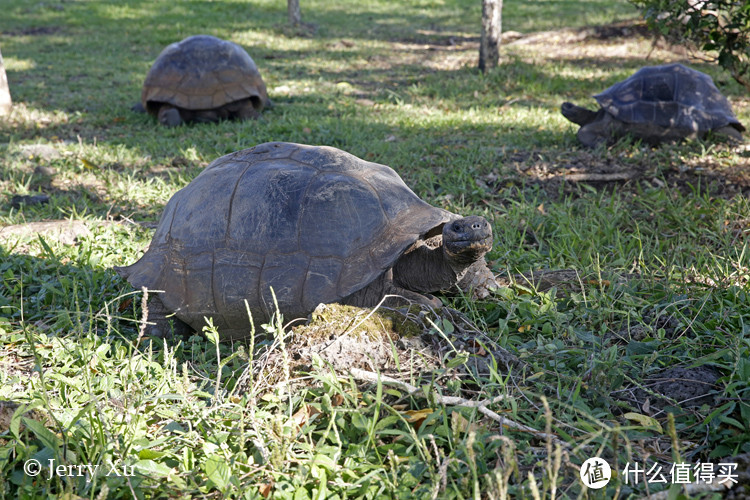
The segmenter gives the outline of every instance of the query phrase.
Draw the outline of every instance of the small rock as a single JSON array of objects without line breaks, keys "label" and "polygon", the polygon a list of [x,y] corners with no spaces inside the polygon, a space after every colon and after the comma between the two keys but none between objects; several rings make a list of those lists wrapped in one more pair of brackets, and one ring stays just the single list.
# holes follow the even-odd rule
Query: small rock
[{"label": "small rock", "polygon": [[177,156],[171,159],[171,166],[174,167],[179,168],[186,167],[190,167],[192,166],[192,162],[186,158],[182,156]]},{"label": "small rock", "polygon": [[34,175],[44,176],[47,177],[51,177],[57,174],[57,169],[49,166],[42,165],[38,165],[34,170]]},{"label": "small rock", "polygon": [[15,208],[19,208],[23,205],[34,205],[45,204],[49,202],[49,196],[44,194],[40,194],[36,195],[14,195],[11,199],[11,207]]},{"label": "small rock", "polygon": [[517,31],[506,31],[502,33],[502,42],[508,43],[508,42],[512,41],[517,40],[523,37],[523,34]]},{"label": "small rock", "polygon": [[19,149],[24,156],[37,158],[47,160],[53,160],[61,157],[60,152],[52,146],[44,144],[32,144],[28,145],[23,145],[19,146]]}]

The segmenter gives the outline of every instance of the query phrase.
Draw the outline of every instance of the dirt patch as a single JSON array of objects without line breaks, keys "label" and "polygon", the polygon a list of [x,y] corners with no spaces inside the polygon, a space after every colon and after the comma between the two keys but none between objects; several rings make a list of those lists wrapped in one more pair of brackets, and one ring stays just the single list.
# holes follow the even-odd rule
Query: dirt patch
[{"label": "dirt patch", "polygon": [[625,38],[643,37],[644,38],[653,37],[653,33],[649,29],[644,21],[639,19],[632,19],[605,25],[601,25],[578,28],[566,28],[555,30],[523,34],[516,32],[509,32],[503,33],[503,41],[511,45],[527,45],[553,42],[557,44],[566,44],[590,41],[606,41],[619,42]]},{"label": "dirt patch", "polygon": [[9,241],[13,239],[18,239],[32,235],[39,235],[59,241],[66,245],[74,245],[80,238],[84,238],[92,234],[83,222],[78,221],[62,220],[57,221],[33,222],[8,226],[0,228],[0,241]]},{"label": "dirt patch", "polygon": [[675,367],[663,370],[651,375],[642,381],[641,385],[619,391],[615,396],[626,402],[639,412],[656,417],[666,417],[667,407],[678,407],[684,410],[705,405],[716,406],[717,396],[721,391],[717,382],[721,375],[716,369],[705,365],[691,368],[685,367]]},{"label": "dirt patch", "polygon": [[58,148],[48,144],[43,144],[30,144],[17,146],[19,153],[29,159],[35,159],[49,162],[49,161],[58,159],[62,157],[62,154]]},{"label": "dirt patch", "polygon": [[35,27],[28,27],[15,30],[8,30],[3,32],[3,36],[39,36],[50,35],[59,33],[63,31],[62,27],[58,26],[39,26]]},{"label": "dirt patch", "polygon": [[647,54],[647,59],[654,58],[656,64],[683,60],[691,55],[685,47],[672,45],[651,33],[643,20],[635,19],[606,25],[592,26],[574,29],[568,28],[551,31],[533,33],[517,36],[504,34],[503,39],[511,53],[515,53],[534,61],[539,59],[577,61],[583,64],[600,64],[608,61],[615,64],[630,60],[641,59],[643,54]]},{"label": "dirt patch", "polygon": [[580,183],[600,189],[612,189],[637,191],[653,188],[670,188],[686,194],[696,192],[726,198],[750,194],[750,150],[747,145],[735,146],[727,143],[714,145],[709,155],[684,156],[675,145],[665,145],[656,148],[644,147],[636,154],[629,153],[616,146],[607,150],[573,150],[565,153],[535,150],[513,152],[503,160],[506,172],[496,169],[478,179],[478,184],[490,193],[498,193],[510,183],[521,186],[540,186],[553,200],[562,195],[575,195],[581,193]]},{"label": "dirt patch", "polygon": [[126,218],[116,220],[98,221],[89,221],[85,222],[67,219],[63,220],[39,221],[0,227],[0,243],[12,248],[14,254],[26,254],[38,247],[38,240],[41,236],[49,244],[56,242],[66,245],[75,245],[92,236],[92,229],[99,227],[106,227],[114,225],[132,225],[152,229],[156,227],[157,222],[136,222]]},{"label": "dirt patch", "polygon": [[[528,33],[522,33],[515,31],[506,31],[502,33],[502,43],[509,46],[518,45],[547,44],[551,41],[557,43],[576,43],[590,41],[605,41],[620,42],[624,39],[641,37],[646,38],[654,38],[654,34],[649,29],[645,21],[636,18],[603,25],[590,26],[581,28],[565,28],[547,31]],[[436,30],[420,29],[415,32],[417,36],[397,38],[391,41],[414,46],[419,46],[427,50],[453,50],[478,49],[480,37],[461,35],[455,33],[449,34]],[[348,48],[353,45],[342,41],[342,45]]]},{"label": "dirt patch", "polygon": [[293,328],[283,347],[277,345],[264,352],[253,366],[257,372],[255,378],[262,375],[271,385],[283,380],[285,366],[289,366],[290,374],[309,373],[319,369],[331,369],[345,377],[353,368],[409,381],[420,376],[429,377],[439,371],[441,376],[450,378],[485,377],[496,367],[502,371],[521,364],[520,360],[498,345],[479,330],[460,312],[447,308],[437,311],[429,311],[416,306],[398,309],[381,308],[374,310],[336,304],[321,304],[312,314],[309,323]]},{"label": "dirt patch", "polygon": [[[4,378],[9,381],[5,389],[10,389],[11,394],[22,393],[26,389],[25,385],[33,378],[38,378],[39,374],[34,370],[35,366],[35,361],[33,356],[20,353],[16,345],[9,344],[0,348],[0,371],[4,374]],[[3,425],[7,425],[17,405],[13,406],[7,402],[0,401],[0,435],[4,430]]]},{"label": "dirt patch", "polygon": [[750,453],[743,454],[734,456],[715,461],[725,464],[737,464],[737,469],[735,470],[737,483],[722,497],[726,500],[750,500]]},{"label": "dirt patch", "polygon": [[[0,434],[9,431],[13,415],[22,405],[22,403],[4,400],[0,400]],[[52,422],[42,410],[36,409],[23,411],[23,418],[32,419],[42,423],[49,427],[52,427]],[[20,432],[24,430],[25,426],[21,421],[18,431]]]},{"label": "dirt patch", "polygon": [[623,38],[640,37],[654,37],[653,33],[648,27],[645,21],[640,19],[632,19],[606,25],[596,26],[581,30],[587,33],[587,39],[604,40],[618,40]]}]

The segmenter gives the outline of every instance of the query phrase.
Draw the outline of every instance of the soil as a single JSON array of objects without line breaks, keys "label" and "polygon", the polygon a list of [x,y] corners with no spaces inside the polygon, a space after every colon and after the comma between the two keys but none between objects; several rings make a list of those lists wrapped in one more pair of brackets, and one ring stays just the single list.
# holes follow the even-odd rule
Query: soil
[{"label": "soil", "polygon": [[722,463],[732,463],[738,466],[735,472],[737,473],[737,484],[724,495],[724,500],[750,500],[750,453],[747,453],[715,461]]},{"label": "soil", "polygon": [[[520,151],[509,154],[503,163],[508,172],[504,174],[497,170],[480,178],[478,183],[491,193],[498,193],[510,183],[522,186],[539,186],[552,200],[562,196],[577,195],[583,192],[581,183],[599,189],[616,189],[620,192],[627,191],[637,192],[654,188],[671,189],[685,194],[697,191],[712,196],[727,198],[750,194],[750,145],[719,144],[714,146],[713,153],[703,156],[684,157],[673,145],[665,145],[655,148],[643,146],[637,157],[617,153],[615,148],[606,151],[577,149],[562,154],[539,150]],[[738,155],[733,162],[726,160],[726,155]]]},{"label": "soil", "polygon": [[64,28],[57,26],[38,26],[36,27],[30,27],[14,30],[9,30],[4,32],[3,35],[11,37],[20,36],[39,36],[56,34],[62,32]]},{"label": "soil", "polygon": [[665,417],[669,407],[678,407],[684,410],[706,404],[712,407],[716,406],[717,399],[716,395],[720,392],[717,382],[721,375],[718,371],[709,366],[704,365],[696,367],[683,367],[679,366],[666,369],[651,375],[644,380],[642,385],[618,392],[617,398],[628,403],[635,409],[641,413],[657,417]]},{"label": "soil", "polygon": [[[386,375],[409,382],[420,376],[430,379],[439,372],[442,378],[488,377],[491,369],[506,370],[521,363],[516,357],[489,339],[460,312],[445,307],[436,312],[416,306],[398,309],[379,308],[372,310],[337,304],[320,304],[312,314],[310,322],[292,328],[290,336],[284,341],[284,347],[276,346],[263,353],[259,362],[253,364],[272,385],[283,380],[286,361],[293,373],[309,373],[319,369],[330,369],[346,377],[352,368]],[[441,325],[442,334],[435,329],[435,324]]]},{"label": "soil", "polygon": [[0,242],[37,234],[49,238],[57,240],[66,245],[73,245],[80,239],[89,236],[91,233],[84,223],[79,221],[63,220],[56,221],[34,222],[7,226],[0,228]]},{"label": "soil", "polygon": [[[14,414],[21,405],[21,403],[5,400],[0,400],[0,434],[7,432],[10,428],[11,421]],[[49,425],[51,423],[45,414],[40,409],[35,409],[24,412],[23,417],[32,419]],[[21,423],[19,426],[19,432],[23,430],[25,426]]]}]

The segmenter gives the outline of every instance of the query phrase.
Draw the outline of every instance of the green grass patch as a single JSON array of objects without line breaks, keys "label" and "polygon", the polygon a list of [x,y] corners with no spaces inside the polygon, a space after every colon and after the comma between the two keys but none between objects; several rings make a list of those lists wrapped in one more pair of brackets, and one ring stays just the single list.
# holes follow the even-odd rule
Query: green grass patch
[{"label": "green grass patch", "polygon": [[[0,44],[16,109],[0,125],[0,227],[59,219],[83,222],[90,230],[71,246],[49,235],[0,236],[0,425],[0,469],[0,498],[551,498],[639,498],[647,490],[616,479],[600,492],[583,488],[577,466],[597,454],[621,470],[626,462],[653,460],[715,463],[750,450],[750,329],[747,148],[695,141],[653,149],[629,142],[588,153],[577,146],[574,127],[558,113],[562,100],[593,105],[590,96],[644,66],[682,58],[637,34],[564,38],[577,29],[636,18],[635,9],[625,0],[505,2],[503,28],[524,33],[560,30],[533,44],[504,44],[500,67],[485,76],[476,70],[481,3],[456,0],[336,2],[302,0],[303,20],[311,25],[297,30],[287,26],[285,4],[277,0],[32,2],[5,0],[0,18]],[[167,343],[140,339],[141,296],[110,269],[141,257],[167,200],[218,156],[270,140],[332,145],[370,161],[388,164],[425,200],[460,214],[481,214],[492,222],[496,243],[488,258],[495,273],[506,275],[553,269],[573,270],[576,281],[542,290],[521,282],[482,301],[445,299],[525,364],[509,373],[493,367],[482,379],[437,378],[443,394],[493,402],[489,410],[554,437],[562,444],[559,465],[554,442],[501,426],[474,408],[452,406],[384,384],[363,384],[318,365],[306,375],[283,373],[282,383],[266,381],[260,360],[267,349],[284,350],[291,333],[278,324],[258,325],[254,343],[214,344],[210,333]],[[276,105],[258,120],[164,129],[148,116],[131,113],[148,68],[165,45],[200,32],[241,43],[256,61]],[[719,374],[713,402],[688,407],[668,403],[662,412],[653,393],[645,410],[625,397],[638,389],[649,391],[648,378],[671,366],[708,366]],[[694,64],[714,77],[744,124],[750,123],[750,100],[720,68]],[[564,183],[562,173],[633,171],[639,176],[624,182]],[[13,195],[48,194],[47,204],[12,206]],[[97,467],[79,475],[69,467],[51,475],[48,464]],[[32,459],[44,466],[36,477],[23,468]],[[452,326],[437,319],[432,334]]]}]

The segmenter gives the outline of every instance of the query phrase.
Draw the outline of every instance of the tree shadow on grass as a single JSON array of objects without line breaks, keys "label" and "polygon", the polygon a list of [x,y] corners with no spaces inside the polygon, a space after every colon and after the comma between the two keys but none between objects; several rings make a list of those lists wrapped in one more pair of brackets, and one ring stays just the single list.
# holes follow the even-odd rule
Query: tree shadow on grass
[{"label": "tree shadow on grass", "polygon": [[[361,14],[373,30],[360,30],[362,24],[346,18],[351,15],[331,5],[316,6],[309,16],[322,27],[312,40],[303,39],[298,49],[279,50],[263,38],[265,33],[284,37],[282,5],[251,6],[234,0],[210,5],[191,0],[177,4],[137,2],[116,6],[110,4],[34,6],[19,2],[9,8],[0,25],[10,27],[0,39],[8,54],[29,64],[11,73],[21,102],[31,107],[62,109],[66,119],[46,124],[31,119],[7,129],[8,139],[92,142],[113,150],[126,149],[132,156],[149,159],[126,166],[110,161],[98,163],[99,169],[131,173],[137,179],[162,177],[177,189],[211,160],[224,154],[272,140],[333,145],[366,159],[394,166],[417,191],[430,196],[476,189],[476,176],[487,174],[504,159],[496,152],[506,150],[563,152],[575,144],[572,125],[566,132],[552,131],[548,120],[561,120],[557,110],[564,99],[589,95],[607,86],[597,77],[536,65],[518,58],[502,62],[499,68],[486,76],[460,60],[452,67],[442,63],[453,51],[453,44],[472,43],[471,37],[450,32],[464,23],[450,17],[455,1],[438,12],[409,7],[403,12],[377,12],[365,6]],[[277,106],[256,122],[235,122],[164,129],[149,116],[131,114],[128,108],[138,98],[144,73],[164,45],[186,36],[185,25],[221,36],[231,32],[253,42],[250,52],[262,68]],[[577,69],[612,63],[586,57],[564,62],[564,67]],[[485,116],[470,121],[452,117],[454,112],[480,110]],[[615,64],[635,70],[643,61],[635,57],[615,59]],[[367,42],[375,40],[393,42],[389,54]],[[63,160],[60,169],[73,170],[79,166]],[[280,82],[292,90],[273,94]],[[172,178],[183,164],[188,174]],[[346,82],[352,88],[343,92],[337,84]],[[143,171],[137,163],[150,165]]]},{"label": "tree shadow on grass", "polygon": [[[740,157],[735,164],[727,164],[716,159],[696,156],[685,161],[675,159],[682,155],[681,151],[704,148],[699,142],[684,145],[665,145],[655,148],[639,149],[637,153],[626,156],[616,149],[612,151],[575,148],[568,151],[536,150],[517,151],[505,155],[506,175],[489,174],[480,180],[489,192],[501,193],[509,185],[542,190],[550,200],[561,200],[571,197],[587,196],[593,190],[638,196],[644,191],[660,189],[676,194],[687,203],[696,196],[729,199],[750,194],[750,176],[748,172],[748,156]],[[619,146],[620,151],[636,147],[626,143]],[[719,145],[718,151],[726,151],[727,145]]]},{"label": "tree shadow on grass", "polygon": [[[37,108],[56,109],[71,113],[81,112],[97,115],[98,121],[94,126],[108,128],[108,120],[123,119],[123,110],[138,99],[140,84],[149,66],[164,46],[199,31],[220,36],[233,33],[253,40],[247,48],[265,72],[266,61],[268,72],[286,77],[303,76],[293,69],[299,66],[300,57],[323,54],[328,58],[346,63],[363,56],[372,56],[373,48],[353,47],[340,51],[316,50],[319,41],[329,40],[329,46],[344,37],[360,42],[375,38],[391,44],[403,40],[398,34],[408,35],[404,40],[413,45],[428,44],[441,50],[474,38],[447,32],[426,33],[458,26],[455,13],[466,8],[457,1],[450,2],[442,8],[425,9],[419,6],[405,6],[399,13],[379,11],[373,7],[361,6],[356,18],[364,22],[352,22],[352,15],[329,4],[316,5],[309,14],[322,26],[330,27],[331,32],[320,35],[312,46],[285,54],[269,44],[260,34],[277,32],[278,21],[284,19],[282,8],[274,5],[248,5],[244,2],[228,1],[209,5],[198,1],[174,3],[130,2],[119,7],[107,4],[62,4],[29,6],[20,2],[8,6],[0,26],[4,26],[2,41],[6,57],[24,61],[25,69],[8,71],[16,100]],[[415,74],[407,84],[418,80],[424,72],[403,64],[405,71]],[[192,26],[191,32],[186,33],[184,26]]]}]

